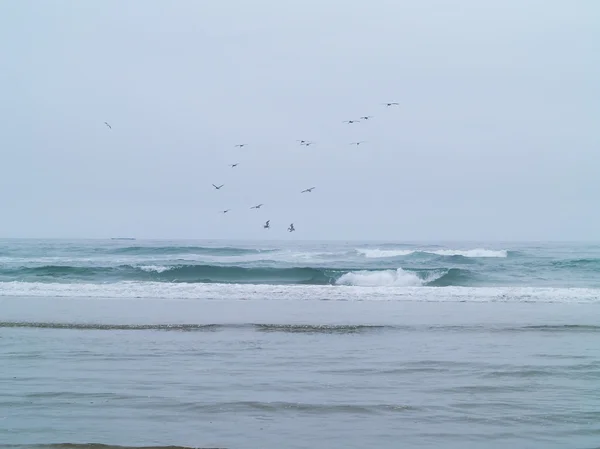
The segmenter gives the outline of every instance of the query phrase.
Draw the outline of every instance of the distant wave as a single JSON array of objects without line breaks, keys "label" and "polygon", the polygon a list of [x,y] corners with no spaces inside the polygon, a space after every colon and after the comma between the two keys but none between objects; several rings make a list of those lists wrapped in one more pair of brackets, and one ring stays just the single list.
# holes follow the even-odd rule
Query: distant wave
[{"label": "distant wave", "polygon": [[375,249],[356,249],[356,252],[368,258],[389,258],[407,256],[413,254],[417,252],[416,250],[403,250],[399,249],[395,250]]},{"label": "distant wave", "polygon": [[183,446],[164,446],[159,445],[153,446],[129,446],[113,445],[94,443],[57,443],[55,444],[0,444],[0,449],[223,449],[225,448],[213,447],[195,447],[195,448]]},{"label": "distant wave", "polygon": [[478,249],[464,250],[442,250],[422,251],[424,252],[438,255],[443,256],[460,256],[472,258],[504,258],[508,257],[508,250],[492,250],[477,248]]},{"label": "distant wave", "polygon": [[223,256],[236,256],[253,254],[267,253],[277,251],[270,249],[256,249],[229,247],[213,247],[191,246],[131,246],[113,249],[110,249],[109,252],[115,254],[142,255],[163,255],[186,254],[218,255]]},{"label": "distant wave", "polygon": [[183,264],[181,265],[152,265],[105,267],[59,266],[52,265],[0,270],[0,279],[6,281],[41,282],[82,282],[86,281],[105,282],[130,281],[146,281],[180,283],[227,283],[260,284],[347,285],[364,286],[410,286],[429,285],[434,286],[469,285],[470,271],[454,268],[420,269],[377,269],[365,270],[348,268],[286,267],[254,267]]},{"label": "distant wave", "polygon": [[389,258],[407,256],[414,254],[429,254],[441,256],[460,256],[470,258],[507,258],[509,252],[506,250],[493,250],[479,248],[475,249],[465,250],[441,249],[439,250],[419,249],[410,250],[406,249],[357,249],[356,251],[360,254],[368,258]]},{"label": "distant wave", "polygon": [[596,271],[600,273],[600,258],[584,258],[582,259],[573,259],[561,260],[552,262],[552,265],[557,268],[566,269],[579,269]]}]

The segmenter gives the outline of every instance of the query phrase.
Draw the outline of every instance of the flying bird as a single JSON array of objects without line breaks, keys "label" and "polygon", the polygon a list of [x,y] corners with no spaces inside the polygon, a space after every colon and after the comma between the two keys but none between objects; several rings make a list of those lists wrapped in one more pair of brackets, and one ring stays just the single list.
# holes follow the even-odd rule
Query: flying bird
[{"label": "flying bird", "polygon": [[225,214],[229,212],[231,210],[229,209],[222,211],[223,214]]},{"label": "flying bird", "polygon": [[288,229],[289,232],[294,232],[295,230],[294,225],[295,224],[291,223]]},{"label": "flying bird", "polygon": [[395,102],[392,102],[388,103],[382,103],[388,107],[399,105],[399,103]]},{"label": "flying bird", "polygon": [[236,144],[235,147],[237,147],[241,148],[247,145],[248,144],[243,143],[245,144]]},{"label": "flying bird", "polygon": [[359,141],[357,142],[353,142],[349,144],[351,145],[355,145],[357,146],[365,142],[366,141]]},{"label": "flying bird", "polygon": [[359,118],[362,120],[370,120],[368,119],[373,118],[373,116],[363,116]]},{"label": "flying bird", "polygon": [[234,163],[236,164],[230,164],[230,167],[234,168],[235,167],[239,165],[239,163]]},{"label": "flying bird", "polygon": [[270,227],[270,220],[267,220],[264,226],[262,226],[266,229],[269,229]]},{"label": "flying bird", "polygon": [[351,124],[357,123],[361,121],[359,120],[347,120],[345,121],[344,122],[344,123]]},{"label": "flying bird", "polygon": [[311,193],[314,188],[315,190],[315,187],[311,187],[311,188],[306,189],[302,191],[301,192],[301,193],[305,193],[306,192]]},{"label": "flying bird", "polygon": [[250,209],[260,209],[263,205],[262,203],[251,207]]},{"label": "flying bird", "polygon": [[307,147],[315,143],[316,142],[306,141],[303,143],[300,144],[306,146],[307,146]]},{"label": "flying bird", "polygon": [[112,129],[111,125],[109,123],[105,122],[103,123],[110,129]]},{"label": "flying bird", "polygon": [[214,185],[216,184],[212,184],[214,188],[218,190],[222,188],[224,185],[225,184],[223,184],[219,186]]}]

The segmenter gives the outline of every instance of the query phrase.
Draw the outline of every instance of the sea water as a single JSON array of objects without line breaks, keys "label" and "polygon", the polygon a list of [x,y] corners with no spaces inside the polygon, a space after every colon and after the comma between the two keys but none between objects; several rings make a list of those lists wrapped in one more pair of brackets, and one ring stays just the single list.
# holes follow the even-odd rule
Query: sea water
[{"label": "sea water", "polygon": [[144,241],[98,240],[94,241],[0,240],[0,447],[76,447],[90,443],[125,446],[166,446],[250,448],[334,448],[395,447],[494,448],[600,448],[600,245],[588,244],[323,242]]}]

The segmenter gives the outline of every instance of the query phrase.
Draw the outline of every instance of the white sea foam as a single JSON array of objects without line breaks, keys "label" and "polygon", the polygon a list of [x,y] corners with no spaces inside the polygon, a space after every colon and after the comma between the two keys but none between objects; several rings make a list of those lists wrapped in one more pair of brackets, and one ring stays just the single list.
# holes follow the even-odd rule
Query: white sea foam
[{"label": "white sea foam", "polygon": [[25,282],[0,282],[0,297],[16,296],[23,297],[34,297],[119,299],[210,300],[221,300],[225,298],[235,300],[319,300],[368,301],[372,300],[438,302],[517,302],[600,303],[600,289],[582,288],[518,287],[438,287],[416,286],[325,286],[217,284],[189,283],[133,282],[121,282],[109,284],[81,284]]},{"label": "white sea foam", "polygon": [[372,271],[355,271],[346,273],[339,278],[336,283],[338,285],[376,287],[383,286],[416,286],[423,285],[426,281],[418,277],[415,273],[402,270],[401,268],[394,270]]},{"label": "white sea foam", "polygon": [[465,250],[455,250],[451,249],[441,250],[432,250],[422,251],[425,252],[443,256],[460,256],[472,258],[505,258],[509,255],[507,250],[492,250],[480,248]]},{"label": "white sea foam", "polygon": [[414,253],[416,250],[393,250],[371,249],[355,249],[358,253],[363,255],[368,258],[385,258],[400,257],[409,255]]},{"label": "white sea foam", "polygon": [[436,250],[424,249],[402,249],[355,249],[358,253],[363,255],[368,258],[387,258],[400,257],[418,253],[433,254],[443,256],[461,256],[471,258],[505,258],[509,255],[507,250],[494,250],[480,248],[465,250],[445,249]]},{"label": "white sea foam", "polygon": [[169,270],[173,268],[168,266],[152,265],[145,265],[143,266],[139,266],[140,269],[147,272],[154,272],[161,273]]}]

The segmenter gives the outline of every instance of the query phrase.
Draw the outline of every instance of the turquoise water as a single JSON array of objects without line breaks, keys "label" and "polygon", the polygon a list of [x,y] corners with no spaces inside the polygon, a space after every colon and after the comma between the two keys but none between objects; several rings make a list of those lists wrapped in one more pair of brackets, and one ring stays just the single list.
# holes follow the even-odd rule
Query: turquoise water
[{"label": "turquoise water", "polygon": [[369,447],[520,448],[594,448],[600,446],[600,246],[580,244],[445,244],[339,243],[158,242],[112,241],[0,241],[0,447],[101,444],[127,446],[150,446],[292,448],[320,447],[359,448]]},{"label": "turquoise water", "polygon": [[[64,296],[86,296],[95,295],[123,297],[129,295],[153,297],[158,291],[169,297],[177,297],[179,293],[200,294],[233,285],[261,285],[265,292],[273,285],[384,287],[389,294],[391,288],[424,287],[481,287],[500,288],[528,287],[554,289],[567,288],[600,289],[600,244],[513,244],[507,243],[433,244],[344,242],[340,243],[308,242],[297,243],[285,242],[161,241],[113,240],[71,241],[0,240],[0,294]],[[580,299],[597,295],[594,291],[578,292]]]}]

